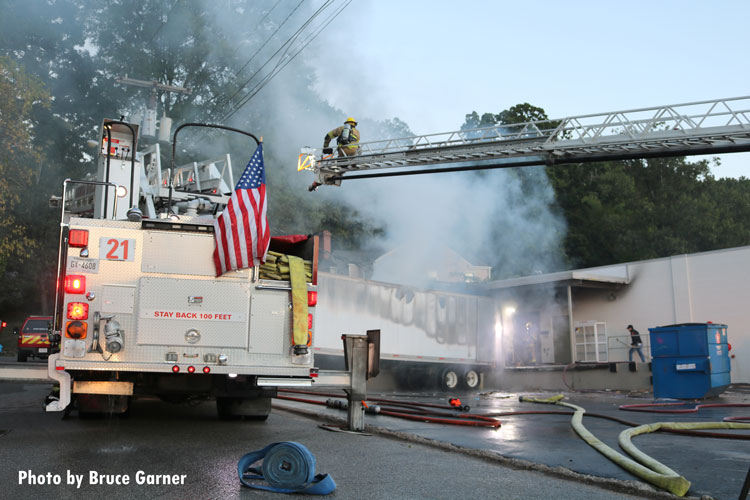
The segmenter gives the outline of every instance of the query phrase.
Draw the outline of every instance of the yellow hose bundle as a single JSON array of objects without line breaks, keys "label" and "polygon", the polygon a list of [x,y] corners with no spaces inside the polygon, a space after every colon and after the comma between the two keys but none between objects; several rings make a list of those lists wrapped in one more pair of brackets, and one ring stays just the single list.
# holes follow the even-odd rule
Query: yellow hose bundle
[{"label": "yellow hose bundle", "polygon": [[[290,269],[289,258],[298,258],[291,256],[268,250],[266,257],[266,261],[260,267],[260,279],[281,280],[290,281]],[[311,261],[299,259],[304,263],[305,282],[312,282],[312,265]]]}]

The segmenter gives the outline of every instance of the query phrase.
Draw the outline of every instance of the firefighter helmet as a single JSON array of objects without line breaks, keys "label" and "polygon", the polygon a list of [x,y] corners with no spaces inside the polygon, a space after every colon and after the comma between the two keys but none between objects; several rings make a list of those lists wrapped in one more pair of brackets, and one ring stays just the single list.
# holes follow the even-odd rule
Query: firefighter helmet
[{"label": "firefighter helmet", "polygon": [[351,123],[355,126],[357,125],[357,121],[352,117],[348,117],[345,121],[344,123]]}]

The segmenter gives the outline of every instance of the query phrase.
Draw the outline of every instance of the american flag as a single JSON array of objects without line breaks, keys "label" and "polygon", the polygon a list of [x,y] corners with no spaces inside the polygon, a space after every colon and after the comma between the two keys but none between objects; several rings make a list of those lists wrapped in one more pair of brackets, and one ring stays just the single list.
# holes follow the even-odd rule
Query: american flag
[{"label": "american flag", "polygon": [[270,240],[270,233],[267,220],[266,185],[261,142],[249,161],[232,194],[229,202],[223,212],[214,222],[216,245],[214,259],[217,277],[231,270],[242,269],[260,265],[265,259]]}]

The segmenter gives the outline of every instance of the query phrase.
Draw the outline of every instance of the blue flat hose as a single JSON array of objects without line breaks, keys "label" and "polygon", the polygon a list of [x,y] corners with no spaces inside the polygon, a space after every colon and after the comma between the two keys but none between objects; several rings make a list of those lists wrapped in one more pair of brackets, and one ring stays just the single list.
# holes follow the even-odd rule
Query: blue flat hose
[{"label": "blue flat hose", "polygon": [[[302,444],[295,442],[277,442],[269,445],[262,449],[244,455],[238,462],[238,473],[240,481],[243,485],[251,488],[283,493],[298,493],[322,495],[327,495],[335,490],[336,485],[332,477],[327,474],[321,474],[315,475],[315,459],[311,452]],[[262,459],[263,461],[260,468],[252,466]],[[258,483],[257,481],[267,481],[267,485]]]}]

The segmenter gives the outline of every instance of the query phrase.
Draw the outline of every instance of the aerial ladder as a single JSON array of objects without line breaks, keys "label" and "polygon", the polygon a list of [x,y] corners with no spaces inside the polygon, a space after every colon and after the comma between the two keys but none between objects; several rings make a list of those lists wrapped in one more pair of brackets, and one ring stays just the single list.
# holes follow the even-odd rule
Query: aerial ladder
[{"label": "aerial ladder", "polygon": [[315,177],[310,191],[321,185],[340,185],[343,180],[543,165],[556,165],[644,158],[718,154],[750,151],[750,96],[745,96],[604,113],[575,116],[556,120],[543,120],[514,124],[500,124],[489,127],[391,139],[362,143],[356,156],[324,155],[321,148],[302,148],[298,161],[298,170],[311,170]]}]

